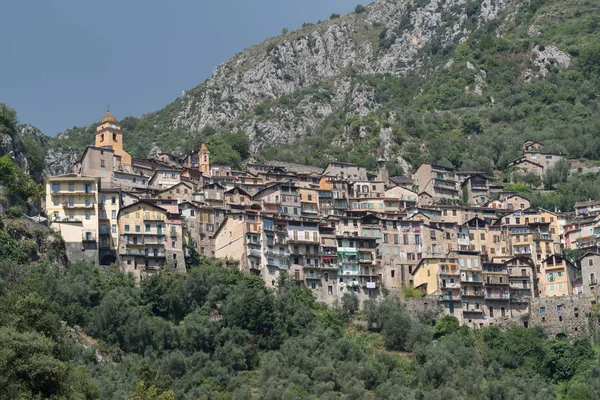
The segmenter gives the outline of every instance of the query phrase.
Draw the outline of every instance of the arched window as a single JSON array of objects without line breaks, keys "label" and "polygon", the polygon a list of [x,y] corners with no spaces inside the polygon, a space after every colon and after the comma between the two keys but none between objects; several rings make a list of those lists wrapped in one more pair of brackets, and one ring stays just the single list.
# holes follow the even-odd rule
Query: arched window
[{"label": "arched window", "polygon": [[104,140],[104,134],[101,134],[100,137],[100,142],[103,142]]}]

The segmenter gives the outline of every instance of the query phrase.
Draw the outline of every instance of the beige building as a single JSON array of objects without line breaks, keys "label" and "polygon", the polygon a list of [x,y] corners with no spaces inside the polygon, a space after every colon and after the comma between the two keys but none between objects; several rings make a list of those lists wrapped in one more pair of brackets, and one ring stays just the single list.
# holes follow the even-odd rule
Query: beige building
[{"label": "beige building", "polygon": [[99,262],[98,241],[99,213],[98,195],[100,188],[100,179],[96,177],[90,177],[73,174],[45,178],[45,185],[46,191],[45,206],[51,228],[60,233],[64,240],[68,257],[70,261],[81,260],[91,261],[97,264]]},{"label": "beige building", "polygon": [[413,177],[419,189],[418,191],[420,197],[424,193],[430,196],[434,203],[442,199],[460,199],[455,169],[436,165],[426,164],[422,164],[415,173]]},{"label": "beige building", "polygon": [[99,237],[98,241],[100,254],[99,255],[100,265],[110,265],[116,262],[117,258],[119,236],[118,223],[118,214],[121,207],[121,191],[118,189],[109,189],[101,188],[99,195],[100,200],[99,205]]},{"label": "beige building", "polygon": [[164,267],[168,267],[169,270],[181,273],[185,273],[185,264],[183,248],[183,236],[181,219],[179,214],[169,212],[167,209],[147,201],[141,201],[128,206],[121,208],[118,214],[118,228],[120,236],[119,243],[119,257],[121,268],[125,273],[132,273],[138,281],[148,275],[158,272]]}]

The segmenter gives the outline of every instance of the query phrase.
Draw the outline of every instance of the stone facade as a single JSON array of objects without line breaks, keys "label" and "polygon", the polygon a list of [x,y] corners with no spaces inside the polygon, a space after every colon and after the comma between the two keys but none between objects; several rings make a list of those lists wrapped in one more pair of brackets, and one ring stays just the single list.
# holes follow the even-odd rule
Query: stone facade
[{"label": "stone facade", "polygon": [[543,327],[547,335],[552,336],[565,335],[571,337],[578,337],[590,334],[588,318],[592,311],[592,298],[584,295],[570,295],[566,296],[532,298],[530,302],[530,314],[528,320],[528,327],[540,326]]}]

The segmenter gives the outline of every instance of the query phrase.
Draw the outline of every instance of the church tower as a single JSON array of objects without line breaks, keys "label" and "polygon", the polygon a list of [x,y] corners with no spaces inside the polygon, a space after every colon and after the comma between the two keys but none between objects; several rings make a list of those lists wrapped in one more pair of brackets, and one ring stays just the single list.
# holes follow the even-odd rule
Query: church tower
[{"label": "church tower", "polygon": [[208,149],[205,144],[202,144],[199,153],[198,151],[199,161],[199,166],[200,172],[206,175],[210,175],[210,153]]},{"label": "church tower", "polygon": [[97,127],[95,147],[104,148],[109,148],[114,151],[115,157],[120,158],[120,164],[131,164],[131,157],[123,148],[123,139],[120,126],[116,118],[108,111],[100,121]]}]

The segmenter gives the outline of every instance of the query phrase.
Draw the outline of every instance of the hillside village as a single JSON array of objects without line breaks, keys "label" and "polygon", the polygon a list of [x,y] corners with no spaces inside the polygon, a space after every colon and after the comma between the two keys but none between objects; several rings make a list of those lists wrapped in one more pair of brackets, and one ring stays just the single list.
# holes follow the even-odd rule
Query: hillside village
[{"label": "hillside village", "polygon": [[[586,316],[596,302],[600,264],[597,240],[600,235],[600,201],[578,203],[572,212],[531,208],[529,200],[477,171],[463,171],[424,163],[410,176],[388,176],[383,160],[376,175],[350,163],[332,162],[324,169],[283,162],[247,163],[244,171],[210,163],[210,150],[205,146],[184,158],[160,153],[155,160],[134,158],[126,150],[126,140],[116,119],[109,111],[98,123],[94,146],[88,146],[75,165],[73,174],[45,177],[46,197],[44,206],[52,228],[64,237],[69,261],[88,260],[104,267],[115,263],[124,271],[132,273],[138,282],[164,268],[181,273],[186,272],[186,259],[198,253],[207,257],[223,259],[247,273],[260,276],[268,287],[275,287],[282,275],[310,289],[319,301],[333,305],[346,293],[355,293],[361,301],[401,292],[411,285],[423,292],[423,307],[439,303],[445,314],[456,316],[461,323],[476,327],[508,321],[547,326],[550,332],[576,335],[587,328]],[[530,141],[523,144],[523,157],[512,163],[512,175],[531,174],[541,177],[565,156],[544,153],[542,143]],[[564,255],[566,249],[581,251],[580,267]]]}]

